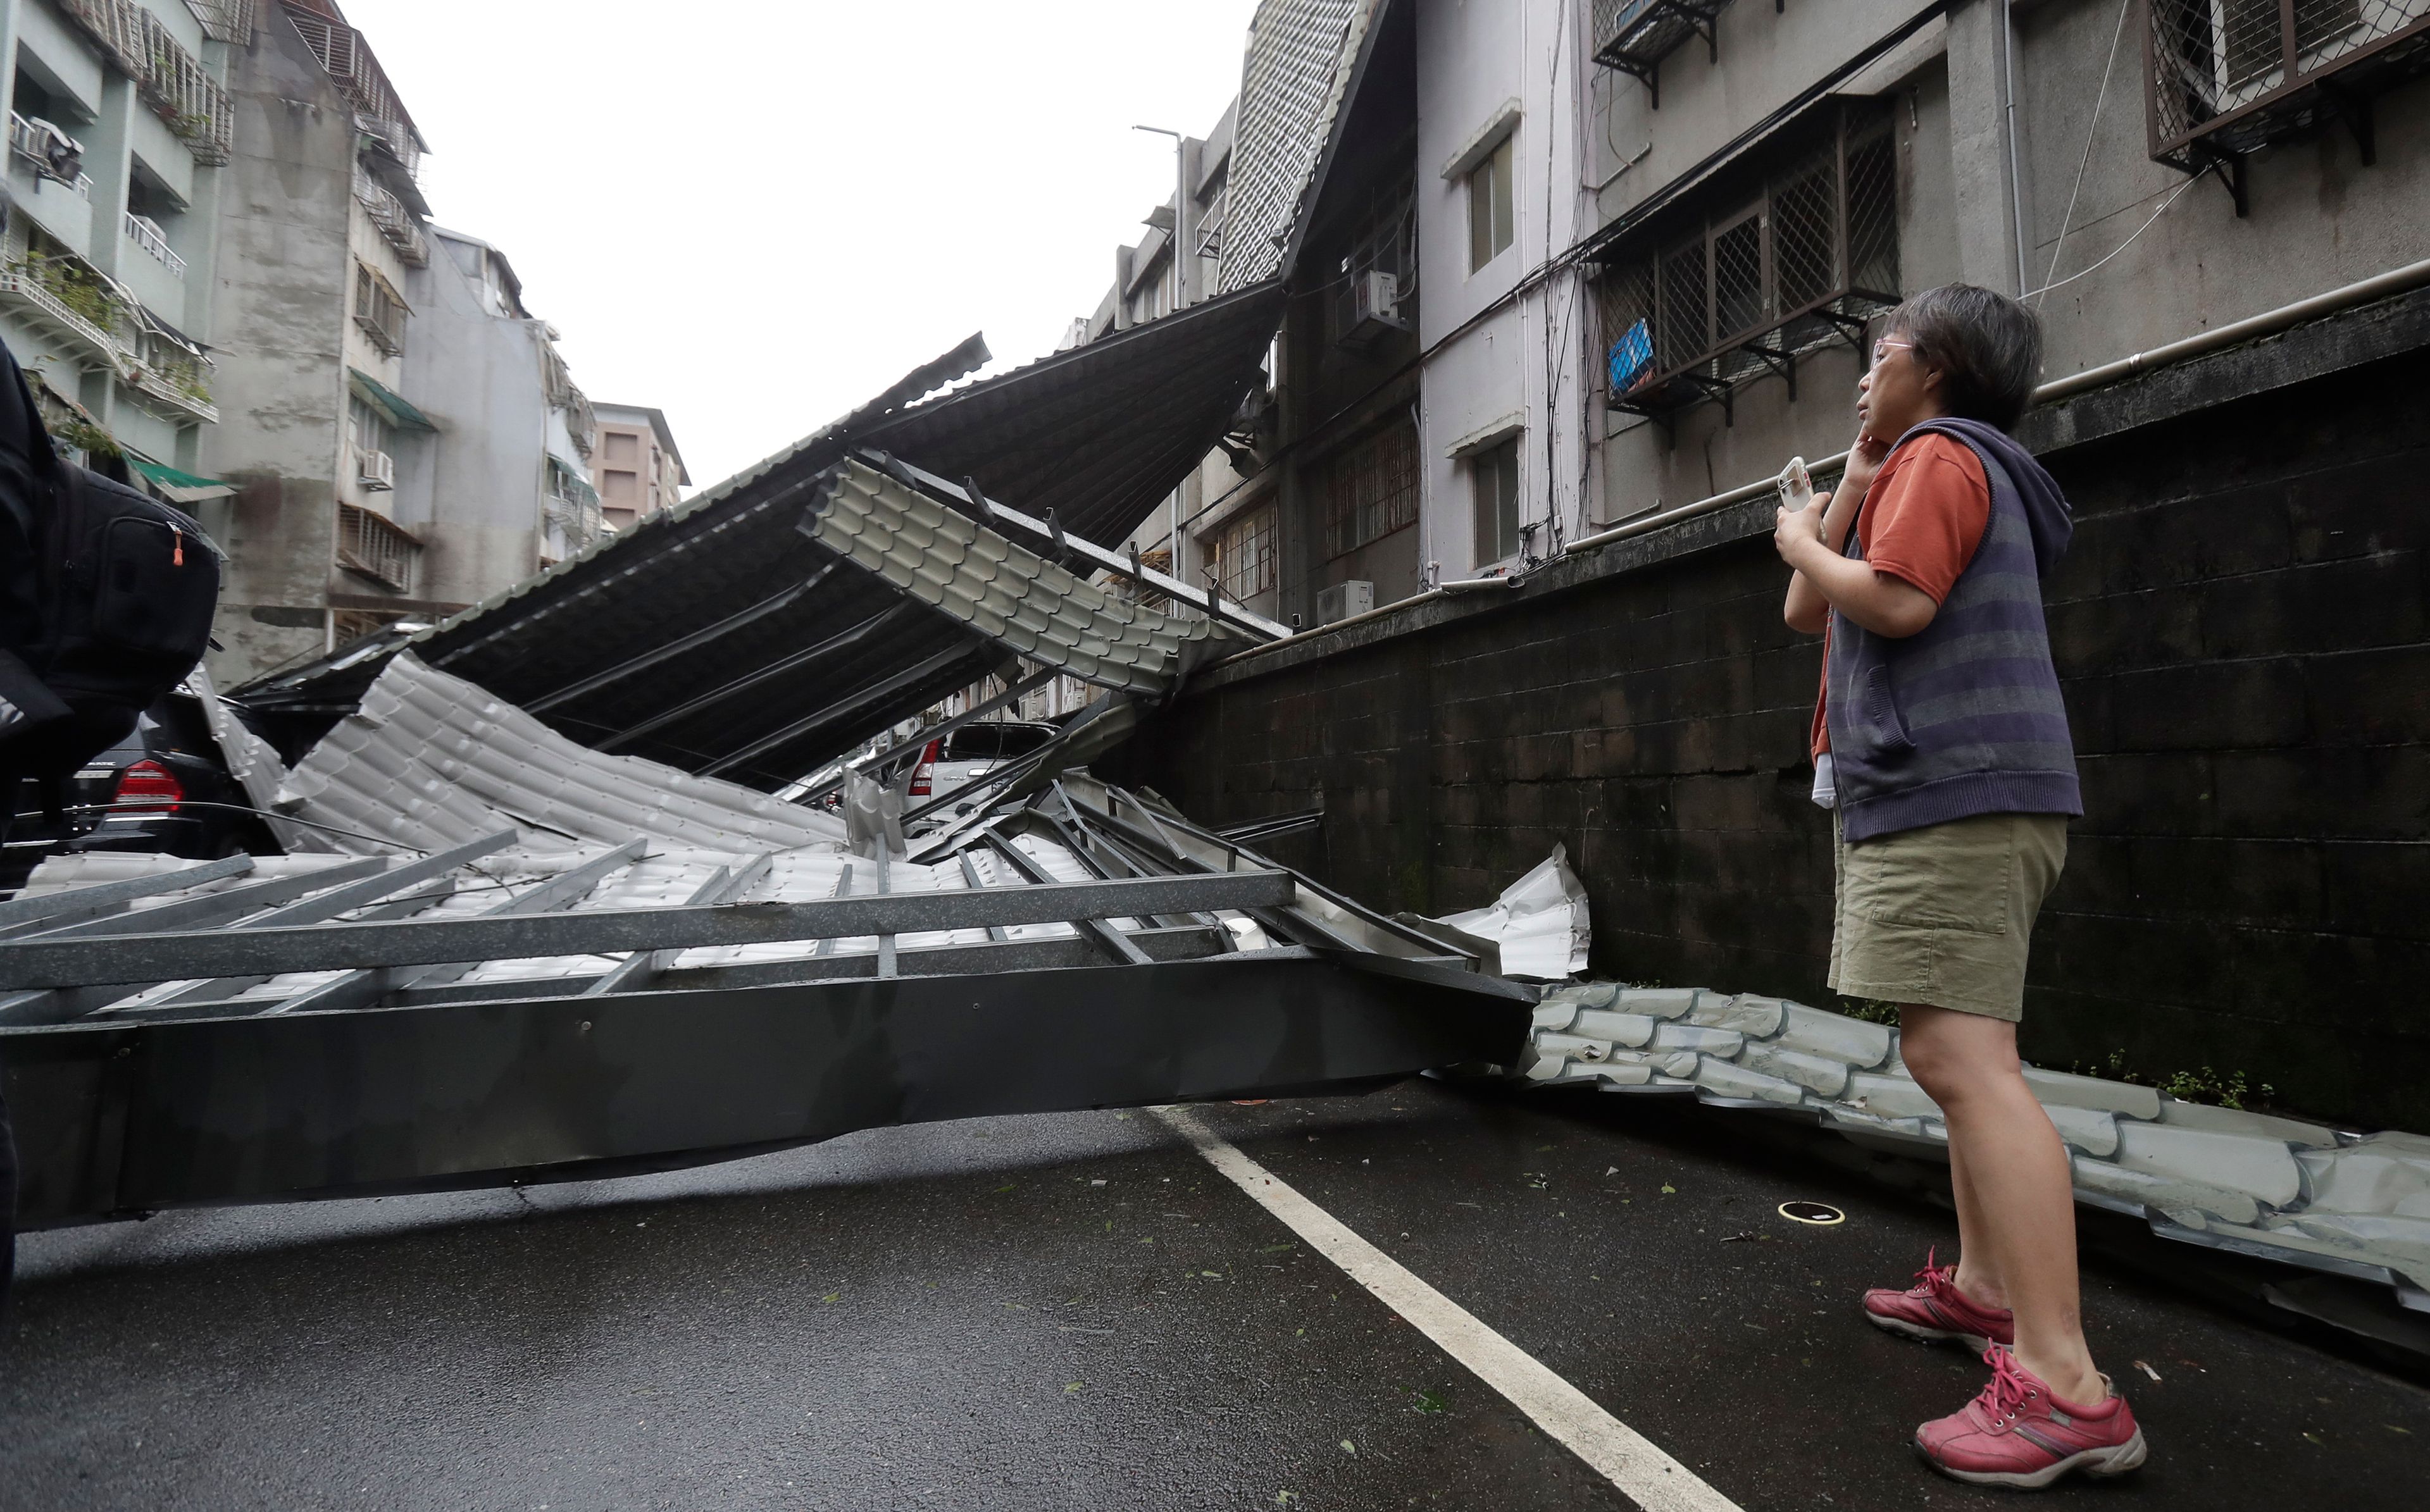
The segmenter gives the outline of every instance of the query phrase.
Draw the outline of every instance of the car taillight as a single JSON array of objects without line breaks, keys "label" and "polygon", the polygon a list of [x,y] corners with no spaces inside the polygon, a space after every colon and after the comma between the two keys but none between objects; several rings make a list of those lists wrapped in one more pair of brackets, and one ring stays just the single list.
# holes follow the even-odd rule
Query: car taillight
[{"label": "car taillight", "polygon": [[926,797],[931,795],[932,788],[931,777],[935,763],[940,753],[941,741],[931,739],[924,747],[917,764],[912,781],[908,789],[908,795],[914,797]]},{"label": "car taillight", "polygon": [[182,785],[167,768],[151,759],[143,759],[126,768],[120,773],[113,798],[113,807],[120,811],[175,813],[185,796]]}]

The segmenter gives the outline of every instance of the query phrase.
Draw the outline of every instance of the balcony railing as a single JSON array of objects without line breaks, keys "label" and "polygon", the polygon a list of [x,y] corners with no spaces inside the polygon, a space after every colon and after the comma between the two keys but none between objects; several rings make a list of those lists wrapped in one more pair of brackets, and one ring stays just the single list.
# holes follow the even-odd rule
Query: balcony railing
[{"label": "balcony railing", "polygon": [[1596,287],[1613,408],[1664,418],[1694,404],[1715,399],[1733,411],[1736,391],[1766,376],[1781,376],[1795,398],[1797,361],[1813,351],[1841,341],[1861,352],[1867,320],[1899,302],[1895,156],[1889,123],[1874,112],[1850,109],[1824,132],[1824,144],[1764,175],[1759,187],[1708,202],[1693,229],[1683,233],[1674,220],[1668,240],[1638,253],[1624,250],[1603,267]]},{"label": "balcony railing", "polygon": [[58,0],[59,8],[108,53],[114,64],[136,82],[147,105],[185,141],[198,162],[215,166],[228,162],[232,145],[232,119],[226,92],[156,15],[133,0]]},{"label": "balcony railing", "polygon": [[211,40],[244,46],[251,43],[255,20],[255,0],[186,0],[187,7],[201,24],[205,36]]},{"label": "balcony railing", "polygon": [[1593,0],[1594,61],[1639,79],[1649,90],[1655,108],[1659,105],[1658,67],[1662,59],[1695,37],[1706,41],[1709,57],[1718,61],[1717,18],[1732,0]]},{"label": "balcony railing", "polygon": [[217,424],[221,416],[205,381],[200,363],[159,368],[131,362],[125,370],[129,385],[159,405],[205,423]]},{"label": "balcony railing", "polygon": [[424,544],[412,534],[377,512],[341,502],[337,556],[340,566],[399,592],[411,592],[415,565]]},{"label": "balcony railing", "polygon": [[187,265],[185,259],[171,247],[161,228],[148,218],[130,211],[124,218],[125,234],[145,252],[164,265],[173,275],[182,280],[186,276]]},{"label": "balcony railing", "polygon": [[40,125],[12,110],[9,125],[9,144],[12,154],[27,162],[40,177],[73,188],[81,196],[90,201],[92,186],[92,178],[78,170],[83,146],[47,124]]},{"label": "balcony railing", "polygon": [[353,176],[354,193],[371,220],[407,265],[418,268],[426,266],[429,259],[428,244],[418,222],[402,200],[358,163]]},{"label": "balcony railing", "polygon": [[111,334],[94,320],[72,307],[51,286],[42,270],[34,264],[17,263],[0,269],[0,302],[14,307],[55,334],[90,349],[114,366],[122,360],[124,351]]},{"label": "balcony railing", "polygon": [[421,147],[418,131],[362,34],[349,25],[324,0],[284,0],[285,13],[328,74],[354,103],[364,132],[382,142],[412,174],[417,175]]},{"label": "balcony railing", "polygon": [[2430,70],[2430,0],[2151,0],[2146,36],[2146,73],[2152,157],[2190,173],[2220,165],[2228,171],[2241,205],[2240,159],[2246,155],[2329,122],[2342,121],[2355,133],[2366,164],[2376,158],[2371,95]]}]

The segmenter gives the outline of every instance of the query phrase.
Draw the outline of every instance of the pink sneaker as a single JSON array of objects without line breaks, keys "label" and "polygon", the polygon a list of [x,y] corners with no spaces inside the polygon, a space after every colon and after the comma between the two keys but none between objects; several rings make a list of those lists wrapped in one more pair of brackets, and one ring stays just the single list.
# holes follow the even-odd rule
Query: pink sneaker
[{"label": "pink sneaker", "polygon": [[1964,1296],[1954,1284],[1954,1268],[1937,1267],[1937,1249],[1928,1253],[1926,1267],[1916,1274],[1917,1285],[1902,1292],[1878,1288],[1866,1291],[1862,1304],[1869,1321],[1888,1331],[1924,1340],[1957,1340],[1978,1354],[1994,1345],[2014,1345],[2013,1314],[2008,1310],[1981,1307]]},{"label": "pink sneaker", "polygon": [[1963,1482],[2020,1488],[2041,1488],[2075,1469],[2099,1478],[2122,1474],[2142,1465],[2147,1455],[2146,1443],[2125,1401],[2113,1393],[2094,1406],[2057,1400],[2043,1382],[2019,1364],[2007,1350],[1994,1347],[1984,1354],[1994,1374],[1981,1394],[1957,1413],[1919,1426],[1914,1445],[1934,1468]]}]

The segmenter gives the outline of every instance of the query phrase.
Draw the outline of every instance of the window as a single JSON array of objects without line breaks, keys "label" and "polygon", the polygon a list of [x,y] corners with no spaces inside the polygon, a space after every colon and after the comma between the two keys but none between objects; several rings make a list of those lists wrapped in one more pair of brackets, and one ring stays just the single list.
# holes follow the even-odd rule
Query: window
[{"label": "window", "polygon": [[1276,510],[1269,504],[1243,511],[1223,524],[1209,544],[1209,555],[1224,595],[1235,600],[1246,600],[1273,588],[1278,579],[1275,539]]},{"label": "window", "polygon": [[1504,141],[1468,175],[1473,273],[1483,269],[1512,243],[1514,233],[1514,218],[1512,175],[1515,134]]},{"label": "window", "polygon": [[358,457],[374,453],[388,453],[392,449],[393,432],[386,419],[375,407],[358,395],[351,395],[349,403],[350,439]]},{"label": "window", "polygon": [[[2197,173],[2338,120],[2352,127],[2372,160],[2370,97],[2430,69],[2430,8],[2415,0],[2150,0],[2147,55],[2152,71],[2151,156],[2189,173]],[[2229,186],[2245,210],[2239,173]]]},{"label": "window", "polygon": [[608,507],[603,508],[602,514],[608,528],[613,531],[621,532],[631,528],[637,520],[637,512],[634,508]]},{"label": "window", "polygon": [[639,461],[639,439],[631,433],[608,431],[603,435],[605,460],[609,463],[634,465]]},{"label": "window", "polygon": [[411,312],[402,298],[377,271],[358,261],[356,266],[356,276],[354,318],[358,327],[384,354],[394,357],[404,352],[407,322]]},{"label": "window", "polygon": [[1520,552],[1520,507],[1519,436],[1515,436],[1472,456],[1471,463],[1474,506],[1474,565],[1481,569],[1510,558]]},{"label": "window", "polygon": [[1339,557],[1417,523],[1419,497],[1416,427],[1406,419],[1389,424],[1350,446],[1335,458],[1330,473],[1324,534],[1326,559]]},{"label": "window", "polygon": [[608,502],[628,507],[638,505],[640,498],[640,479],[638,474],[630,471],[608,469],[603,474],[603,497]]},{"label": "window", "polygon": [[1839,113],[1791,157],[1749,165],[1734,179],[1717,180],[1715,194],[1682,214],[1603,268],[1594,283],[1613,407],[1662,417],[1708,398],[1731,405],[1738,388],[1771,374],[1788,380],[1791,398],[1800,357],[1835,341],[1860,347],[1865,321],[1899,301],[1896,167],[1891,123],[1875,109]]}]

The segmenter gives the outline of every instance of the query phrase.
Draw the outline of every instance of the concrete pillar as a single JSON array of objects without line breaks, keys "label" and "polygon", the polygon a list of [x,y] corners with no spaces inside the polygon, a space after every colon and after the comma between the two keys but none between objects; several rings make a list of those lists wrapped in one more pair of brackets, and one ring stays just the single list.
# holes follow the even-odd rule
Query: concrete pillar
[{"label": "concrete pillar", "polygon": [[79,136],[84,144],[83,170],[92,177],[92,230],[89,260],[112,278],[119,275],[125,239],[124,225],[129,192],[132,112],[141,108],[134,83],[113,66],[107,71],[101,91],[97,120],[82,128]]},{"label": "concrete pillar", "polygon": [[[2011,294],[2019,294],[2019,187],[2011,173],[2007,76],[2006,0],[1958,0],[1949,10],[1947,58],[1960,277],[1966,282]],[[2012,161],[2025,160],[2021,142]]]}]

